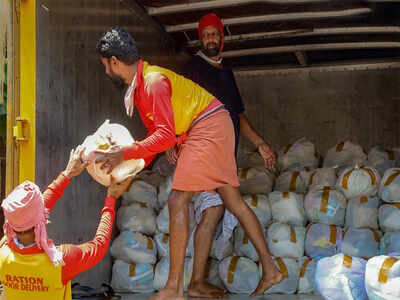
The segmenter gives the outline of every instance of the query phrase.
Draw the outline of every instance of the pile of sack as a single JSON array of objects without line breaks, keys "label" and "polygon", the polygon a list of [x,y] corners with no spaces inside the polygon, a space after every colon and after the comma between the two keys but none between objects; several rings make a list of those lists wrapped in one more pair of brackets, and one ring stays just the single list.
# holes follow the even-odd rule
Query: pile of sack
[{"label": "pile of sack", "polygon": [[[282,281],[268,290],[265,294],[276,293],[290,294],[299,293],[319,293],[330,299],[365,299],[366,295],[374,295],[375,299],[391,299],[384,295],[399,295],[395,282],[399,283],[400,267],[396,253],[400,255],[400,169],[398,152],[384,150],[379,147],[372,148],[367,157],[360,145],[350,141],[341,142],[329,149],[323,160],[313,143],[304,138],[278,151],[277,171],[273,172],[264,168],[261,159],[254,154],[248,159],[252,164],[241,166],[238,171],[243,199],[254,212],[260,223],[275,264],[284,276]],[[112,243],[111,254],[115,258],[111,284],[116,291],[122,292],[145,293],[162,289],[167,281],[169,269],[169,220],[167,199],[172,187],[173,174],[161,174],[157,186],[143,179],[137,179],[125,194],[117,213],[117,225],[120,233]],[[250,294],[256,288],[261,277],[261,270],[257,253],[247,234],[239,224],[234,231],[232,237],[222,242],[215,235],[207,267],[207,281],[232,293]],[[193,236],[197,223],[194,204],[190,202],[190,235],[185,262],[184,287],[186,291],[191,278],[193,259]],[[166,166],[156,166],[160,170],[169,170]]]}]

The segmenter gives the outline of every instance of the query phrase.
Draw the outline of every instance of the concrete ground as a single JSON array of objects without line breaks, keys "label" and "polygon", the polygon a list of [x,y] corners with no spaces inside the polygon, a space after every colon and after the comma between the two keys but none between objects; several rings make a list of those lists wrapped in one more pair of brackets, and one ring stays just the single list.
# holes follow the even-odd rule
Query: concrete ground
[{"label": "concrete ground", "polygon": [[[267,295],[256,297],[251,297],[247,295],[230,295],[229,297],[221,298],[215,298],[215,300],[219,299],[230,300],[247,300],[254,299],[277,300],[323,300],[322,296],[303,294],[305,295]],[[145,300],[152,294],[121,294],[122,296],[122,300]],[[205,298],[188,298],[186,299],[195,300],[205,300]],[[211,300],[213,299],[209,298],[207,298]]]}]

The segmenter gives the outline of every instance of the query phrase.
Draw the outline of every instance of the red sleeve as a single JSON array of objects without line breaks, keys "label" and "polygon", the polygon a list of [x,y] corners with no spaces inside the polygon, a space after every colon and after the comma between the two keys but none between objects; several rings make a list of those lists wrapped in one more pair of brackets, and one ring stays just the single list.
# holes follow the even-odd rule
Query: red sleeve
[{"label": "red sleeve", "polygon": [[146,165],[159,153],[166,151],[174,145],[176,140],[173,110],[171,102],[171,93],[172,95],[171,85],[169,79],[159,73],[155,73],[151,78],[146,78],[146,91],[149,104],[152,110],[145,115],[153,119],[153,125],[149,132],[148,136],[142,141],[134,143],[131,147],[124,149],[124,159],[127,160],[137,158],[144,158],[146,161]]},{"label": "red sleeve", "polygon": [[43,194],[46,209],[50,212],[53,208],[56,203],[57,200],[62,197],[63,194],[65,189],[68,185],[70,181],[68,177],[66,177],[62,172],[47,188]]},{"label": "red sleeve", "polygon": [[63,254],[63,259],[65,264],[62,268],[62,281],[64,285],[74,277],[80,273],[89,269],[101,261],[108,249],[109,244],[112,232],[112,229],[115,216],[115,199],[111,197],[106,197],[104,207],[101,213],[101,218],[94,238],[92,241],[79,245],[61,245],[60,248]]}]

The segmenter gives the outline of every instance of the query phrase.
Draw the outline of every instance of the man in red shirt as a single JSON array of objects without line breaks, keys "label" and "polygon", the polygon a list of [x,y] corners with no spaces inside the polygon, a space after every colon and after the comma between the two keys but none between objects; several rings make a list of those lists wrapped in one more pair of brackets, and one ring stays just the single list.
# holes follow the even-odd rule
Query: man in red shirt
[{"label": "man in red shirt", "polygon": [[101,152],[104,158],[98,159],[109,172],[122,161],[137,158],[144,158],[147,166],[157,154],[165,151],[177,144],[176,158],[177,162],[172,185],[172,191],[168,200],[170,219],[170,268],[169,277],[164,289],[149,299],[153,300],[183,300],[183,273],[185,253],[189,234],[189,201],[196,192],[207,191],[218,191],[225,205],[238,219],[258,252],[262,264],[263,274],[258,286],[252,295],[258,295],[284,278],[274,264],[265,241],[261,227],[254,213],[242,198],[238,189],[239,184],[235,156],[235,141],[233,125],[229,113],[215,97],[195,83],[167,69],[149,64],[139,58],[135,41],[129,33],[119,27],[112,27],[103,34],[96,46],[107,75],[116,83],[128,85],[124,100],[127,114],[132,116],[135,106],[148,132],[147,138],[122,148],[116,146],[107,152]]},{"label": "man in red shirt", "polygon": [[131,179],[119,184],[111,184],[108,188],[104,206],[101,215],[101,219],[95,236],[92,241],[79,245],[66,244],[56,247],[52,240],[48,239],[46,229],[47,217],[57,201],[61,196],[72,178],[80,174],[86,168],[87,163],[81,161],[81,156],[84,149],[79,147],[71,152],[70,159],[66,168],[52,183],[42,195],[39,189],[34,183],[26,181],[13,190],[7,198],[3,201],[2,206],[5,217],[4,231],[7,239],[7,243],[0,248],[0,280],[4,287],[6,298],[10,300],[28,299],[33,300],[71,300],[71,281],[74,276],[92,267],[102,259],[107,251],[111,235],[115,213],[115,202],[129,186]]}]

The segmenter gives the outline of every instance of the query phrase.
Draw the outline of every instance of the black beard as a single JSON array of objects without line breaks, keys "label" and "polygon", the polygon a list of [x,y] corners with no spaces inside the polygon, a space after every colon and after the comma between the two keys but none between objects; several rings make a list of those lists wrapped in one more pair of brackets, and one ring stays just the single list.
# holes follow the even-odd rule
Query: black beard
[{"label": "black beard", "polygon": [[[215,42],[211,42],[206,45],[202,47],[202,52],[208,57],[214,57],[218,55],[219,55],[220,51],[220,44],[214,43]],[[215,47],[213,48],[209,48],[210,45],[215,45]]]},{"label": "black beard", "polygon": [[109,74],[108,77],[113,83],[117,88],[118,90],[123,91],[127,86],[127,85],[123,79],[117,75],[113,74]]}]

